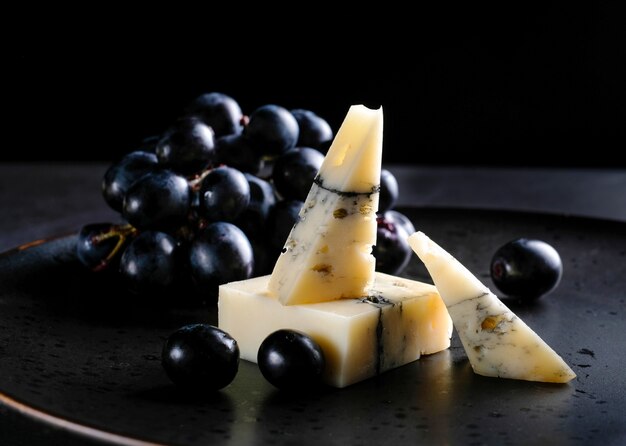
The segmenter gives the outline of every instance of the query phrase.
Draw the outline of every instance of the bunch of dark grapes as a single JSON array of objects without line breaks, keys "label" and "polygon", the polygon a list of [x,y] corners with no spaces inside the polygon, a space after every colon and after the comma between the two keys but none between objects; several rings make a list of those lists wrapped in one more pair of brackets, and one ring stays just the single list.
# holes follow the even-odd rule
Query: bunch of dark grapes
[{"label": "bunch of dark grapes", "polygon": [[[122,223],[97,223],[83,227],[78,236],[77,253],[80,262],[94,271],[113,271],[121,277],[128,289],[139,294],[165,290],[188,283],[203,296],[214,300],[219,284],[270,273],[324,158],[324,154],[333,138],[333,132],[327,121],[310,110],[299,109],[289,110],[274,104],[261,106],[246,117],[233,97],[215,92],[202,95],[189,104],[178,119],[158,137],[149,138],[141,149],[127,154],[106,170],[102,184],[103,196],[108,205],[120,214]],[[405,267],[411,254],[405,237],[412,231],[411,221],[393,209],[398,196],[398,183],[389,171],[383,169],[377,244],[374,248],[378,271],[396,274]]]}]

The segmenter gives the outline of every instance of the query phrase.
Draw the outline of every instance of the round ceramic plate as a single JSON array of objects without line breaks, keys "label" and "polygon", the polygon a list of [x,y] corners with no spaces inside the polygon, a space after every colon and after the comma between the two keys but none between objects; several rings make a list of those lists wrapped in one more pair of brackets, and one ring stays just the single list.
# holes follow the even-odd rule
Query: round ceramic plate
[{"label": "round ceramic plate", "polygon": [[[103,440],[119,444],[234,445],[246,444],[349,445],[416,444],[618,444],[626,435],[626,224],[607,221],[537,214],[466,210],[402,209],[420,229],[454,255],[494,290],[488,272],[491,255],[503,243],[520,236],[544,239],[558,249],[564,262],[564,275],[559,288],[530,306],[504,300],[509,306],[570,364],[578,377],[567,384],[559,385],[481,377],[473,373],[455,333],[451,348],[342,390],[329,388],[313,394],[287,394],[276,390],[264,380],[256,365],[243,361],[233,384],[211,396],[184,396],[169,382],[160,365],[160,353],[164,340],[174,329],[191,322],[216,322],[215,308],[178,304],[169,307],[128,295],[114,280],[83,270],[74,256],[75,236],[64,237],[0,255],[0,411],[30,420],[32,425],[51,434],[59,431],[84,443]],[[425,281],[430,279],[415,255],[403,275]],[[185,303],[183,292],[171,298]]]}]

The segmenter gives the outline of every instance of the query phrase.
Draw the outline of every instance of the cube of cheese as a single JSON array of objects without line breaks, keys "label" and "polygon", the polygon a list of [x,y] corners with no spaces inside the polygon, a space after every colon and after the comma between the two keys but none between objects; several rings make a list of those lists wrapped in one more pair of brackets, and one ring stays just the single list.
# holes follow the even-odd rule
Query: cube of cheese
[{"label": "cube of cheese", "polygon": [[452,329],[452,323],[445,306],[434,286],[377,272],[368,297],[344,299],[311,304],[291,305],[282,305],[276,296],[268,292],[269,275],[222,285],[219,291],[219,327],[227,332],[237,340],[242,359],[256,362],[258,349],[263,340],[271,333],[279,329],[289,328],[305,332],[319,343],[324,352],[327,362],[324,377],[326,384],[341,388],[418,359],[423,354],[431,354],[449,348]]}]

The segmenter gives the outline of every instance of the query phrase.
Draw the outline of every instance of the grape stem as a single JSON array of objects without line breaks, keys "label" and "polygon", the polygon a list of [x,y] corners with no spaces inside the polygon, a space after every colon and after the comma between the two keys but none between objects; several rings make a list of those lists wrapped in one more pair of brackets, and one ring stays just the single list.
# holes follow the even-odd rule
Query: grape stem
[{"label": "grape stem", "polygon": [[92,236],[92,244],[96,245],[104,241],[114,237],[118,238],[116,245],[102,261],[98,265],[93,268],[93,271],[97,272],[106,268],[110,262],[123,247],[128,237],[136,235],[138,231],[136,228],[129,224],[123,225],[115,225],[109,231]]},{"label": "grape stem", "polygon": [[191,189],[194,190],[198,190],[200,186],[200,185],[204,179],[213,169],[214,168],[208,168],[188,179],[188,183]]}]

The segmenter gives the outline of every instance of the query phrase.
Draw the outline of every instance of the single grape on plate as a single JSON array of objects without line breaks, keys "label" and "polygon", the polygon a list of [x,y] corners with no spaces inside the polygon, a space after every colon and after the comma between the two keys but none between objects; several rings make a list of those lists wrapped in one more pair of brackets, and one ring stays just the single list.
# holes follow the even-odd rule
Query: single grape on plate
[{"label": "single grape on plate", "polygon": [[493,255],[490,266],[491,278],[498,289],[508,296],[528,301],[534,300],[554,290],[560,282],[563,271],[562,260],[557,250],[545,241],[529,238],[519,238],[502,245]]},{"label": "single grape on plate", "polygon": [[183,326],[169,336],[163,346],[162,355],[162,365],[167,375],[173,383],[188,391],[197,392],[216,391],[225,387],[233,381],[238,371],[240,356],[238,344],[229,334],[218,328],[208,324],[197,323]]},{"label": "single grape on plate", "polygon": [[311,390],[320,384],[326,364],[324,353],[319,344],[308,335],[300,331],[289,329],[282,329],[272,333],[265,338],[259,348],[257,358],[257,363],[262,374],[271,384],[280,389],[303,391]]}]

